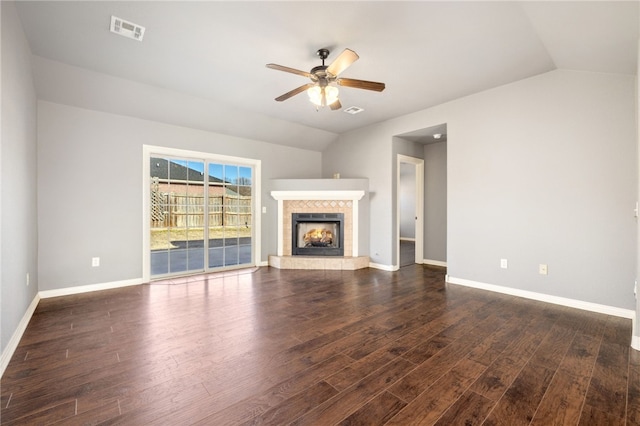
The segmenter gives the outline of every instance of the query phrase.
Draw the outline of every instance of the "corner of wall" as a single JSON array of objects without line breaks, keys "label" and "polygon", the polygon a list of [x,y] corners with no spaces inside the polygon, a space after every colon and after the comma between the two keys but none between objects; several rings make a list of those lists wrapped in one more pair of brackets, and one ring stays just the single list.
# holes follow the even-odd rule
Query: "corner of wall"
[{"label": "corner of wall", "polygon": [[34,298],[24,314],[11,338],[2,352],[0,359],[0,376],[1,378],[12,357],[36,309],[40,300],[39,293]]}]

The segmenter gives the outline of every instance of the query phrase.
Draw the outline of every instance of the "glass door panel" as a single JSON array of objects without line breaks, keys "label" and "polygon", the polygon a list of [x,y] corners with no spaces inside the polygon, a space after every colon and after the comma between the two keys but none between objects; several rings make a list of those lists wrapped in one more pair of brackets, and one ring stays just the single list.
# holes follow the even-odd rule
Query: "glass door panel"
[{"label": "glass door panel", "polygon": [[204,162],[158,157],[151,157],[150,162],[151,184],[151,268],[150,272],[152,276],[197,272],[204,270],[204,246],[203,242],[204,228],[204,172]]},{"label": "glass door panel", "polygon": [[[239,192],[240,184],[242,180],[241,171],[251,180],[252,172],[251,167],[239,167],[235,165],[209,163],[209,197],[210,201],[209,208],[210,225],[209,230],[209,249],[208,260],[210,268],[235,266],[252,263],[251,248],[252,235],[251,224],[252,203],[251,196],[243,197]],[[248,214],[240,214],[241,204],[249,202]],[[240,243],[242,237],[249,248],[243,247],[240,251]],[[242,250],[245,254],[241,256]]]}]

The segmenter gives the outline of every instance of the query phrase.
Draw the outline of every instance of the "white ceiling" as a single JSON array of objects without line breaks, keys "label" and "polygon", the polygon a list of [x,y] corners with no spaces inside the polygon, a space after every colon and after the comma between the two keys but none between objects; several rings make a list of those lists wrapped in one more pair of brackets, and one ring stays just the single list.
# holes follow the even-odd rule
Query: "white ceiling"
[{"label": "white ceiling", "polygon": [[[230,122],[233,115],[276,118],[278,123],[295,123],[296,136],[301,128],[321,129],[327,141],[338,134],[558,68],[598,72],[636,74],[639,18],[637,2],[590,1],[550,2],[411,2],[389,1],[322,2],[302,1],[215,2],[95,1],[48,2],[22,1],[16,6],[34,56],[35,68],[54,61],[106,75],[149,85],[225,108]],[[343,73],[343,77],[386,82],[386,90],[380,93],[350,88],[340,88],[342,107],[359,106],[365,111],[355,116],[325,108],[317,112],[304,93],[279,104],[274,98],[307,82],[305,77],[268,69],[264,64],[275,63],[306,71],[321,63],[314,53],[320,48],[330,48],[329,64],[345,47],[356,51],[361,58]],[[143,43],[108,32],[111,14],[146,27]],[[38,93],[55,102],[55,81],[48,72],[35,70]],[[98,105],[100,100],[89,101],[85,92],[82,101]],[[204,122],[192,126],[211,129]],[[296,145],[296,140],[283,140],[284,144]]]}]

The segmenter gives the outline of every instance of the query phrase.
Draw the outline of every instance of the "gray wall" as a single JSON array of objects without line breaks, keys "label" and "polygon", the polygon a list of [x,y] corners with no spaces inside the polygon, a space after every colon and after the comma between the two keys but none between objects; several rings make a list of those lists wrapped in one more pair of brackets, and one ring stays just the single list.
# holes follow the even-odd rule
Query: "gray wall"
[{"label": "gray wall", "polygon": [[442,262],[447,262],[447,142],[430,143],[424,146],[425,171],[424,196],[424,259]]},{"label": "gray wall", "polygon": [[[340,173],[341,178],[364,178],[369,179],[369,205],[371,213],[369,225],[370,239],[369,255],[372,263],[381,263],[391,258],[392,248],[390,241],[384,238],[373,237],[376,233],[387,234],[392,212],[391,206],[396,204],[392,200],[392,187],[393,183],[391,179],[392,167],[390,160],[392,154],[391,145],[387,139],[380,136],[375,127],[361,129],[345,134],[337,142],[330,145],[322,154],[322,174],[324,178],[329,178],[336,172]],[[365,228],[360,230],[366,232]]]},{"label": "gray wall", "polygon": [[[636,224],[633,214],[636,195],[636,135],[634,88],[636,79],[631,76],[555,71],[443,106],[442,111],[453,117],[448,122],[448,271],[450,276],[629,309],[633,308],[634,257]],[[549,275],[538,275],[539,263],[548,264]],[[509,259],[509,269],[499,269],[499,258]]]},{"label": "gray wall", "polygon": [[[37,255],[36,178],[36,99],[30,66],[30,52],[13,2],[0,2],[1,7],[2,71],[1,84],[2,90],[1,121],[0,173],[1,199],[0,219],[1,309],[1,324],[0,347],[3,352],[24,314],[38,292]],[[30,274],[30,286],[26,285],[26,273]]]},{"label": "gray wall", "polygon": [[196,96],[155,86],[104,74],[54,61],[34,55],[32,59],[34,78],[38,99],[56,103],[128,116],[216,133],[232,135],[241,138],[312,150],[319,152],[335,139],[337,135],[327,131],[298,124],[256,113],[247,109],[240,110],[235,106]]},{"label": "gray wall", "polygon": [[[277,205],[269,195],[271,178],[320,178],[321,153],[150,121],[52,103],[39,100],[38,105],[38,221],[40,232],[38,245],[40,289],[46,290],[142,278],[142,184],[142,144],[175,148],[262,160],[262,201],[268,212],[262,215],[262,261],[267,261],[268,255],[277,253],[276,231]],[[101,257],[101,265],[97,268],[90,267],[93,256]]]},{"label": "gray wall", "polygon": [[[448,274],[453,277],[634,310],[633,286],[635,274],[636,224],[633,213],[637,192],[635,76],[557,70],[342,135],[327,151],[323,161],[335,161],[362,177],[369,177],[373,194],[371,198],[371,226],[378,231],[371,234],[371,252],[373,260],[384,265],[394,265],[394,220],[389,210],[394,198],[394,167],[396,160],[390,153],[394,136],[447,122],[447,254]],[[537,274],[539,263],[548,264],[549,274],[545,276]],[[500,258],[509,259],[509,269],[500,269]]]}]

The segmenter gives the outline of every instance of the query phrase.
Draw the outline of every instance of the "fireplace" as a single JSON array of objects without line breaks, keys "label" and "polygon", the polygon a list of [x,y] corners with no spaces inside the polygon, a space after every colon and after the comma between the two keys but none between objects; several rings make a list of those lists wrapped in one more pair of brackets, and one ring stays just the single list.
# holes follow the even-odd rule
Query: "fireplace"
[{"label": "fireplace", "polygon": [[[360,215],[359,210],[360,199],[368,207],[365,189],[343,189],[346,180],[336,179],[320,180],[332,188],[316,190],[300,189],[271,191],[271,196],[278,201],[277,236],[277,255],[269,255],[269,266],[281,269],[298,269],[355,270],[369,267],[369,257],[360,255],[359,250],[360,238],[358,228]],[[295,215],[307,215],[307,225],[310,221],[325,223],[335,226],[334,222],[338,219],[339,230],[333,231],[333,228],[328,228],[332,236],[338,235],[340,249],[328,247],[323,248],[324,253],[318,253],[318,248],[302,247],[304,255],[294,255],[293,246],[299,246],[296,231],[297,227],[291,218]],[[301,187],[318,186],[318,180],[304,180],[295,180],[296,185],[292,185],[293,180],[282,180],[288,188],[294,186]],[[357,185],[365,187],[369,183],[358,180]],[[330,215],[318,218],[314,214]],[[322,230],[318,241],[322,242]],[[325,244],[328,236],[325,231]]]},{"label": "fireplace", "polygon": [[292,255],[313,256],[344,256],[344,213],[292,213]]}]

